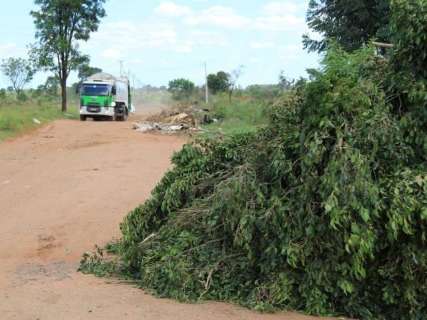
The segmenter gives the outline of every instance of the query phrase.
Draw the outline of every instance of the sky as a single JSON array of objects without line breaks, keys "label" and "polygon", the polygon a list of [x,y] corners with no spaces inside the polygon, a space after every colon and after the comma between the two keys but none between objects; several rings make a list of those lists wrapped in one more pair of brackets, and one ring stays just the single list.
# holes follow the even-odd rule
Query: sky
[{"label": "sky", "polygon": [[[304,51],[302,44],[302,34],[309,32],[305,19],[308,0],[232,0],[174,0],[170,1],[134,0],[108,0],[105,6],[107,15],[102,21],[98,31],[92,34],[89,42],[80,44],[81,51],[91,56],[91,64],[115,75],[120,74],[120,61],[123,61],[124,70],[130,73],[138,86],[150,84],[156,86],[167,85],[170,80],[177,78],[188,78],[200,86],[204,81],[204,62],[209,74],[222,70],[229,73],[243,65],[243,71],[239,81],[240,86],[277,83],[281,69],[290,79],[305,76],[305,69],[318,66],[319,57],[315,54]],[[28,45],[34,42],[35,31],[30,11],[36,9],[33,0],[10,1],[0,12],[0,60],[12,56],[26,57]],[[45,80],[47,74],[38,74],[30,86],[36,86]],[[9,84],[4,77],[0,75],[0,87],[5,87]],[[70,78],[70,83],[77,79],[74,73]]]}]

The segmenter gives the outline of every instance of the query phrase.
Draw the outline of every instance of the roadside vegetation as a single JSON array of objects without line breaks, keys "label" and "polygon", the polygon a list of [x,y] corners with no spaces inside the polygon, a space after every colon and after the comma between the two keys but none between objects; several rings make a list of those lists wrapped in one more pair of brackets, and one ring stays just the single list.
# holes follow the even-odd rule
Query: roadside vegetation
[{"label": "roadside vegetation", "polygon": [[266,110],[268,102],[256,98],[246,93],[241,93],[239,96],[234,98],[232,102],[230,102],[228,96],[224,95],[214,96],[210,111],[210,115],[215,121],[209,124],[203,125],[204,133],[209,136],[216,135],[230,135],[240,133],[245,133],[254,132],[266,125],[268,121]]},{"label": "roadside vegetation", "polygon": [[279,99],[296,88],[304,85],[305,81],[303,78],[297,81],[288,79],[283,72],[281,72],[277,84],[265,85],[252,85],[245,88],[234,88],[230,97],[229,87],[236,85],[231,85],[228,81],[229,74],[221,71],[216,74],[212,74],[208,79],[208,84],[213,81],[209,87],[213,94],[208,107],[211,118],[218,120],[204,126],[204,130],[208,136],[217,135],[229,135],[241,133],[251,133],[265,127],[269,121],[269,113],[270,107],[276,103]]},{"label": "roadside vegetation", "polygon": [[45,124],[53,120],[60,119],[77,119],[77,108],[71,108],[65,113],[61,112],[59,107],[58,97],[44,96],[38,96],[37,91],[22,91],[18,99],[14,93],[10,93],[3,92],[0,98],[0,141],[21,134]]},{"label": "roadside vegetation", "polygon": [[0,107],[0,141],[4,140],[4,139],[18,135],[53,120],[64,118],[70,119],[75,117],[73,113],[64,114],[55,106],[43,105],[45,106],[16,106]]},{"label": "roadside vegetation", "polygon": [[[103,248],[82,258],[81,271],[104,276],[115,275],[132,279],[140,286],[160,296],[186,301],[215,300],[235,302],[259,310],[296,310],[315,315],[333,315],[375,320],[424,319],[427,311],[427,236],[427,113],[425,79],[427,43],[426,0],[371,3],[372,8],[344,11],[352,25],[333,25],[341,2],[311,1],[309,16],[312,28],[326,36],[325,42],[306,42],[309,48],[325,52],[320,70],[309,70],[309,80],[294,83],[272,103],[263,108],[268,120],[257,129],[211,137],[203,137],[186,146],[173,157],[173,167],[152,192],[152,198],[128,214],[121,225],[122,238],[106,250],[115,255],[106,259]],[[366,19],[376,19],[375,9],[390,15],[379,28],[377,21],[362,34],[352,32],[354,24],[368,25]],[[369,45],[369,39],[381,37],[395,45],[388,53]],[[220,99],[215,111],[229,116],[227,108]],[[337,44],[329,36],[335,32],[346,34]]]}]

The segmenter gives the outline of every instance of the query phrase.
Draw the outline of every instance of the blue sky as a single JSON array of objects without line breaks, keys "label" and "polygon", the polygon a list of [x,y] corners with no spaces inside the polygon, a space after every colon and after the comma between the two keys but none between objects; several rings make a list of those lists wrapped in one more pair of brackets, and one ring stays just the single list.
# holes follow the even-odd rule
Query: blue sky
[{"label": "blue sky", "polygon": [[[91,64],[113,74],[119,74],[119,60],[123,60],[125,69],[130,70],[139,84],[166,85],[169,80],[179,77],[187,78],[201,85],[204,77],[203,62],[207,62],[209,73],[221,70],[229,72],[243,64],[244,70],[239,82],[243,86],[256,83],[261,84],[276,83],[281,69],[291,78],[305,76],[305,69],[317,66],[319,57],[304,51],[302,47],[302,35],[308,31],[305,21],[305,14],[309,0],[273,0],[269,1],[253,0],[216,1],[210,0],[181,0],[163,1],[109,0],[106,5],[107,17],[103,20],[98,32],[94,34],[88,42],[80,45],[81,50],[91,56]],[[9,1],[0,13],[0,59],[12,56],[26,56],[26,46],[34,41],[34,27],[29,12],[35,8],[32,0]],[[46,75],[40,73],[32,83],[33,86],[43,81]],[[7,80],[0,76],[0,87],[7,86]],[[70,82],[75,81],[75,75],[71,75]]]}]

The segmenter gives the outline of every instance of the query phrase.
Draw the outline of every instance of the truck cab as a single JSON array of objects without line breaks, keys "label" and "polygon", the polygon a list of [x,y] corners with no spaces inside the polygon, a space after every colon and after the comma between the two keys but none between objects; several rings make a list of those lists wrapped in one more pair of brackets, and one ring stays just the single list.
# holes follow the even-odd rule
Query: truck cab
[{"label": "truck cab", "polygon": [[92,76],[81,84],[79,89],[80,95],[80,121],[86,121],[88,117],[98,121],[103,119],[121,121],[126,121],[131,109],[131,92],[128,79],[124,78],[116,78],[110,74],[100,73]]}]

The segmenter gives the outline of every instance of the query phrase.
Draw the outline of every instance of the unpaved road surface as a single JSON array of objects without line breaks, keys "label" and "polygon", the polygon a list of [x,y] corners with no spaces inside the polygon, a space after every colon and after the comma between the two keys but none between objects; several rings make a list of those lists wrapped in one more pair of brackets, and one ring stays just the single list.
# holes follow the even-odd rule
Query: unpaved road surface
[{"label": "unpaved road surface", "polygon": [[26,136],[0,144],[0,319],[50,320],[79,319],[130,319],[147,320],[180,319],[187,320],[260,319],[304,320],[313,318],[294,314],[262,315],[231,305],[219,303],[210,303],[194,305],[182,304],[173,301],[157,299],[130,285],[114,283],[75,272],[82,253],[91,250],[94,244],[102,245],[119,235],[119,225],[124,215],[148,197],[153,187],[170,165],[170,155],[180,148],[184,141],[180,137],[139,134],[131,130],[131,123],[59,121]]}]

